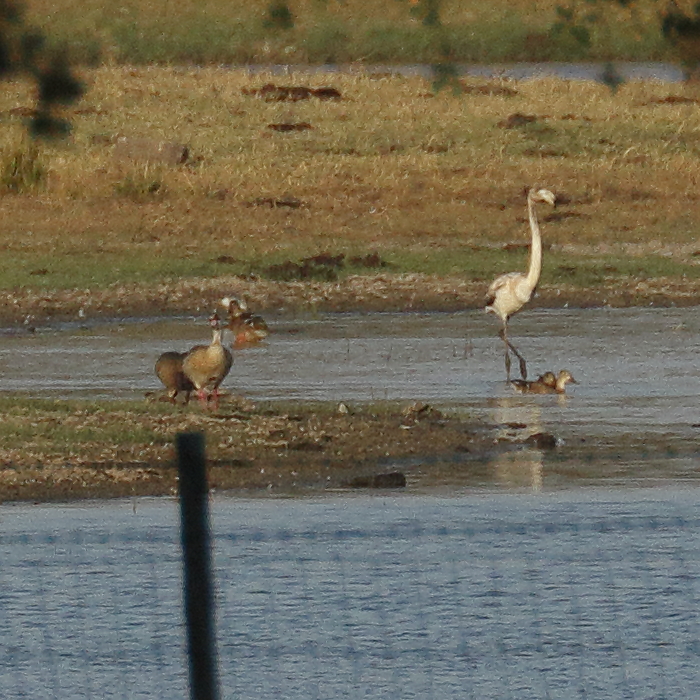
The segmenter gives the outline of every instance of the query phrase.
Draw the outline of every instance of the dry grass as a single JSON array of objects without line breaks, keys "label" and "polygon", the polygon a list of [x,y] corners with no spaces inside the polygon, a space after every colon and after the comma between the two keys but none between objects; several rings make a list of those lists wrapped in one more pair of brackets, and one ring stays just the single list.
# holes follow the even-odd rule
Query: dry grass
[{"label": "dry grass", "polygon": [[[542,223],[548,252],[543,282],[554,281],[573,256],[583,255],[581,270],[596,272],[596,260],[619,270],[621,275],[695,277],[696,233],[700,224],[700,90],[693,85],[628,84],[614,96],[601,85],[545,79],[519,83],[465,83],[472,91],[457,97],[448,92],[433,93],[424,79],[362,74],[274,76],[213,68],[111,68],[85,73],[90,92],[72,113],[75,134],[69,143],[44,147],[38,156],[47,178],[33,190],[2,197],[0,284],[4,290],[104,289],[111,284],[157,285],[234,274],[260,273],[270,264],[325,252],[361,255],[374,251],[393,266],[384,272],[416,272],[478,280],[524,264],[525,251],[511,255],[498,249],[505,243],[527,242],[523,189],[534,182],[548,185],[567,201]],[[190,163],[180,166],[159,166],[114,158],[108,139],[118,135],[174,140],[190,146]],[[6,162],[23,145],[21,120],[13,110],[32,103],[26,84],[14,83],[0,94],[0,115],[4,123],[0,143]],[[336,87],[344,97],[337,101],[268,102],[241,92],[268,82]],[[255,205],[255,201],[288,197],[301,201],[299,208]],[[313,128],[285,133],[268,129],[270,123],[306,123]],[[516,113],[537,116],[532,123],[505,129],[503,122]],[[594,276],[577,279],[583,285],[601,280]]]}]

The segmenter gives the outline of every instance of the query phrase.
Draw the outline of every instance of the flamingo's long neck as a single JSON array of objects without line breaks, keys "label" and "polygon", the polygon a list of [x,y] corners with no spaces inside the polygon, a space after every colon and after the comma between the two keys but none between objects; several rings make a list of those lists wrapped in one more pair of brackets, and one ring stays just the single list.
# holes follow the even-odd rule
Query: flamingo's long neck
[{"label": "flamingo's long neck", "polygon": [[538,282],[541,274],[542,254],[542,247],[540,230],[534,206],[532,191],[527,197],[529,221],[531,230],[531,242],[529,267],[527,275],[527,282],[530,289],[534,289]]}]

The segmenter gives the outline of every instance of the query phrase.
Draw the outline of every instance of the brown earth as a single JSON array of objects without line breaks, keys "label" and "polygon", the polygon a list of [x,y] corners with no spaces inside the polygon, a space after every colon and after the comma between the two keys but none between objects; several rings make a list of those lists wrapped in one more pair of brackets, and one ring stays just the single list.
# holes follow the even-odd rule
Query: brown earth
[{"label": "brown earth", "polygon": [[[50,409],[33,411],[31,419],[38,432],[59,421],[79,434],[89,429],[96,439],[59,451],[37,439],[16,449],[3,449],[0,467],[0,501],[21,500],[61,500],[81,498],[176,494],[177,473],[173,442],[177,432],[202,431],[206,437],[210,486],[214,489],[280,493],[380,485],[375,476],[394,472],[394,477],[384,484],[401,485],[396,479],[402,467],[390,466],[391,461],[426,455],[435,458],[458,454],[482,458],[495,447],[492,432],[472,419],[446,415],[426,404],[356,408],[300,405],[256,407],[243,399],[224,402],[220,410],[208,411],[194,405],[169,408],[160,404],[153,413],[106,408],[98,411],[78,411],[60,417]],[[152,433],[149,442],[134,440],[117,445],[99,438],[101,429],[118,424],[126,431],[132,425]]]},{"label": "brown earth", "polygon": [[[0,501],[47,501],[136,496],[177,495],[178,481],[174,439],[179,432],[202,432],[205,437],[210,488],[248,495],[302,495],[337,490],[402,488],[450,491],[455,488],[557,488],[570,485],[635,482],[698,478],[697,459],[672,461],[676,457],[697,456],[696,441],[672,435],[629,435],[566,440],[525,424],[488,424],[461,410],[440,410],[423,403],[353,406],[303,403],[254,405],[244,399],[224,397],[220,410],[205,410],[195,404],[172,406],[151,395],[150,402],[135,408],[112,407],[109,402],[70,410],[48,401],[21,410],[0,410],[0,421],[5,428],[32,426],[31,436],[0,446]],[[74,431],[66,438],[55,438],[62,431]]]},{"label": "brown earth", "polygon": [[[152,286],[115,285],[103,290],[89,289],[46,291],[25,288],[0,291],[0,324],[6,327],[39,324],[62,320],[152,316],[207,312],[224,295],[243,296],[254,310],[280,313],[370,311],[453,311],[482,307],[487,284],[456,277],[442,277],[420,274],[375,274],[351,276],[335,282],[300,281],[282,282],[235,276],[188,280]],[[591,288],[562,284],[541,286],[528,307],[558,308],[566,306],[581,308],[600,306],[687,306],[700,304],[700,279],[664,278],[615,278]]]},{"label": "brown earth", "polygon": [[[333,77],[343,99],[270,102],[245,93],[269,80],[245,71],[211,68],[113,66],[88,72],[89,101],[71,114],[75,132],[70,147],[46,147],[41,158],[47,181],[2,199],[0,247],[8,276],[0,295],[0,329],[22,332],[59,321],[208,313],[223,295],[243,296],[255,312],[284,315],[340,311],[462,310],[481,307],[489,280],[503,270],[485,255],[485,265],[452,266],[449,251],[468,264],[472,251],[508,249],[527,243],[523,188],[536,179],[553,185],[563,209],[542,218],[552,253],[550,271],[529,307],[664,306],[700,304],[696,234],[699,222],[696,85],[669,86],[629,83],[614,94],[599,85],[555,80],[522,81],[515,90],[500,83],[465,85],[467,100],[426,91],[425,80],[354,73]],[[404,406],[342,415],[304,405],[206,414],[194,407],[165,411],[161,403],[121,410],[106,402],[88,413],[71,403],[61,411],[31,401],[26,414],[0,394],[0,498],[62,498],[172,492],[176,486],[171,442],[179,430],[203,430],[207,435],[212,481],[217,488],[326,488],[392,468],[391,460],[457,458],[477,471],[519,445],[523,432],[502,445],[498,429],[456,415],[402,427]],[[327,277],[276,282],[258,264],[320,255],[333,239],[332,255],[360,253],[396,261],[397,266],[347,266],[336,282]],[[114,140],[123,135],[152,142],[166,137],[191,147],[189,163],[155,168],[113,156]],[[19,110],[34,102],[27,83],[7,83],[0,110],[7,117],[4,159],[11,164],[25,135]],[[266,124],[312,124],[298,134],[276,132]],[[453,276],[399,273],[395,270],[444,270]],[[256,272],[266,278],[219,273],[223,271]],[[621,259],[639,258],[639,266],[618,265]],[[648,271],[626,276],[615,267]],[[512,268],[524,270],[524,253]],[[104,286],[112,280],[146,280]],[[585,273],[593,259],[596,275]]]}]

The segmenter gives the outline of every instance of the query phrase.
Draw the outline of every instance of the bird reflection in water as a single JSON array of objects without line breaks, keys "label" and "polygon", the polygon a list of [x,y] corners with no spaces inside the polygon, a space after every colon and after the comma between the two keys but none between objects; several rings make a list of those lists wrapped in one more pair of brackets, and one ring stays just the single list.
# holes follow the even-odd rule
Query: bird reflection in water
[{"label": "bird reflection in water", "polygon": [[[500,453],[489,465],[495,482],[509,488],[539,491],[543,485],[543,458],[542,439],[545,435],[542,424],[542,405],[519,396],[495,398],[492,417],[497,426],[496,439],[502,443],[512,443],[514,449]],[[557,400],[566,401],[566,396],[560,395]]]}]

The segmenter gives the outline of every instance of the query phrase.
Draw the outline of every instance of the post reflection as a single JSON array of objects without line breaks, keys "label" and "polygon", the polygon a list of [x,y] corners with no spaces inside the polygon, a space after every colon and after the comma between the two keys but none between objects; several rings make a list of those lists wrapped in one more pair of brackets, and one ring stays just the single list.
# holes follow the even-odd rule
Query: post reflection
[{"label": "post reflection", "polygon": [[542,413],[541,404],[523,397],[502,397],[495,400],[493,407],[493,419],[497,426],[497,440],[514,444],[513,450],[499,454],[490,464],[495,482],[510,488],[528,488],[534,491],[541,490],[543,482],[543,450],[524,444],[529,437],[542,432]]}]

